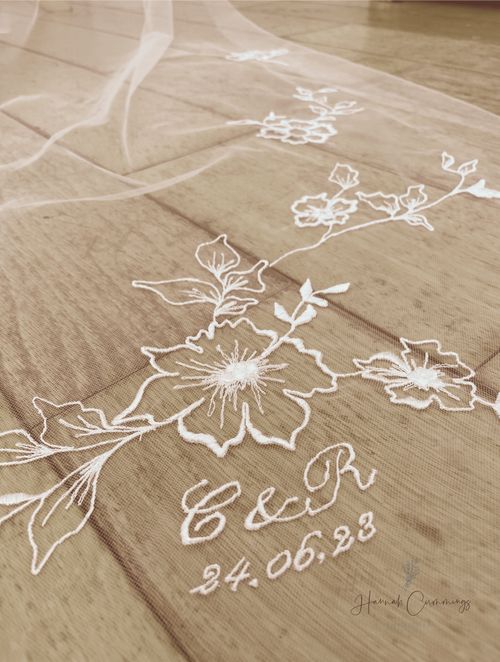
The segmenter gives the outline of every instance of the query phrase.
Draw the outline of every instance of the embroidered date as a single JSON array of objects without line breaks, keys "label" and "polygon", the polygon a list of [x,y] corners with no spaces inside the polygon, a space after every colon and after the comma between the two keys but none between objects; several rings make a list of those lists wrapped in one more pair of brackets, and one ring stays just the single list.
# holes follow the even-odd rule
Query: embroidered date
[{"label": "embroidered date", "polygon": [[[292,569],[297,572],[301,572],[312,566],[315,562],[321,565],[327,557],[334,558],[348,551],[356,541],[365,542],[371,539],[376,533],[376,528],[373,522],[373,511],[362,513],[358,520],[359,529],[356,534],[351,534],[350,528],[346,525],[341,525],[336,528],[331,536],[335,546],[327,551],[317,550],[313,545],[313,541],[325,540],[322,531],[316,530],[305,535],[295,553],[288,549],[282,550],[266,564],[265,577],[269,580],[275,580],[282,576]],[[223,583],[228,585],[231,591],[236,592],[242,582],[253,588],[259,588],[259,579],[250,573],[250,562],[246,557],[242,557],[230,572],[222,580],[221,575],[221,566],[217,563],[207,565],[203,572],[204,583],[190,590],[191,594],[207,595],[218,589]]]}]

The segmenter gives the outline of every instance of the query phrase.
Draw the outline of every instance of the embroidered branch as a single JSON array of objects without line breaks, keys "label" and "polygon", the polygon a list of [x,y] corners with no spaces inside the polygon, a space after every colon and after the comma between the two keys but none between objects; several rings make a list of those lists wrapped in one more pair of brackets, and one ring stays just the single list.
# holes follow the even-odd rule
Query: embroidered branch
[{"label": "embroidered branch", "polygon": [[326,95],[338,92],[335,88],[325,88],[315,91],[300,87],[297,87],[293,98],[309,103],[308,108],[314,117],[309,119],[299,118],[292,118],[270,112],[262,121],[249,119],[229,121],[225,124],[232,125],[255,125],[261,127],[256,137],[275,140],[295,145],[310,143],[324,143],[331,137],[337,134],[337,130],[333,125],[339,116],[354,114],[364,109],[357,107],[357,101],[341,101],[331,106]]}]

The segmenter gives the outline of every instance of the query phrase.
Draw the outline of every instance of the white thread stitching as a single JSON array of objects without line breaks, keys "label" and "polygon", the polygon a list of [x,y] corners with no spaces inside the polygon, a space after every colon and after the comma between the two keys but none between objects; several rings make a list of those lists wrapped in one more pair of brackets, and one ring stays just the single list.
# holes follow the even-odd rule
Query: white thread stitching
[{"label": "white thread stitching", "polygon": [[271,112],[261,121],[249,119],[229,121],[225,124],[232,125],[255,125],[261,127],[256,137],[275,140],[295,145],[310,143],[323,144],[331,137],[337,134],[337,130],[333,125],[338,116],[356,114],[364,109],[357,107],[357,101],[341,101],[332,106],[328,102],[327,94],[338,92],[335,88],[322,88],[318,91],[314,91],[304,88],[298,87],[293,97],[301,101],[312,102],[308,106],[310,112],[317,116],[311,119],[291,118]]}]

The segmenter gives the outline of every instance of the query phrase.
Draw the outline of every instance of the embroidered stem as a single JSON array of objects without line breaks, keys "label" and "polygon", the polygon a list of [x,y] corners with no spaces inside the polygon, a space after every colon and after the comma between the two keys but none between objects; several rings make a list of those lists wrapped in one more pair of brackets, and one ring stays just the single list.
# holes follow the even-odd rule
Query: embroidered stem
[{"label": "embroidered stem", "polygon": [[483,405],[491,408],[495,410],[496,410],[497,404],[496,402],[491,402],[482,398],[482,397],[475,395],[473,401],[473,402],[477,402]]},{"label": "embroidered stem", "polygon": [[[274,267],[285,259],[295,254],[312,250],[317,248],[330,239],[351,232],[377,225],[385,224],[394,221],[406,221],[407,209],[404,213],[391,215],[378,219],[356,225],[334,232],[331,225],[320,239],[312,244],[293,249],[280,256],[270,263],[269,267]],[[466,192],[466,190],[461,188],[466,177],[461,176],[459,182],[450,192],[431,202],[420,206],[412,210],[412,213],[419,213],[438,205],[450,198],[458,194]],[[331,199],[336,198],[347,189],[343,188]]]}]

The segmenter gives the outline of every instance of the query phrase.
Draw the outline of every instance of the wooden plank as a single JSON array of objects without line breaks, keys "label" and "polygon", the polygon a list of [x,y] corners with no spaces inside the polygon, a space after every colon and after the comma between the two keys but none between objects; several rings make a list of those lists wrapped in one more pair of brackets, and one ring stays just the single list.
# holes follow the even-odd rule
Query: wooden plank
[{"label": "wooden plank", "polygon": [[472,49],[468,41],[420,34],[418,40],[409,39],[407,34],[388,29],[357,25],[345,25],[337,28],[330,28],[313,33],[294,35],[294,39],[300,42],[311,44],[320,44],[370,53],[376,56],[395,57],[416,63],[433,64],[438,57],[440,65],[463,70],[474,71],[497,76],[500,62],[500,45],[475,43]]},{"label": "wooden plank", "polygon": [[[493,412],[485,409],[454,414],[433,409],[418,411],[390,403],[380,384],[362,380],[344,380],[335,394],[314,397],[312,419],[294,454],[277,447],[260,447],[248,437],[220,460],[205,447],[182,441],[174,430],[167,429],[145,435],[140,442],[123,448],[111,470],[100,478],[96,525],[110,533],[110,544],[140,586],[182,639],[190,658],[227,659],[229,646],[233,658],[244,660],[270,659],[279,644],[280,657],[292,660],[380,659],[381,654],[403,660],[425,659],[436,653],[483,659],[495,658],[498,567],[495,550],[498,543],[495,502],[498,455],[494,444],[497,422]],[[363,494],[349,480],[343,481],[336,506],[311,520],[272,525],[258,532],[245,531],[241,524],[263,488],[275,484],[281,497],[301,494],[301,474],[306,462],[329,443],[353,442],[363,478],[374,465],[381,470],[373,487]],[[317,552],[331,549],[330,532],[342,522],[353,526],[360,513],[373,509],[379,531],[371,541],[321,565],[316,563],[298,575],[294,570],[275,581],[265,580],[265,563],[283,548],[296,550],[307,531],[322,530],[326,540],[313,543]],[[211,542],[183,548],[179,537],[183,515],[179,503],[185,490],[204,478],[214,487],[233,479],[241,481],[242,497],[226,509],[227,524],[223,534]],[[305,345],[323,350],[329,365],[340,371],[352,370],[351,358],[384,349],[398,352],[398,343],[390,344],[375,332],[367,333],[337,311],[322,310],[312,324],[301,330]],[[400,594],[404,605],[412,589],[430,598],[471,600],[471,610],[459,615],[457,607],[427,609],[417,620],[401,609],[378,609],[375,614],[357,617],[351,613],[358,593],[390,599]],[[250,573],[260,581],[257,590],[242,584],[235,594],[224,584],[213,594],[204,597],[188,594],[189,589],[202,583],[201,572],[207,563],[221,563],[224,575],[244,555],[251,561]],[[86,404],[116,413],[133,394],[148,370],[91,398]],[[184,396],[169,389],[150,395],[151,411],[172,411]],[[272,425],[277,430],[289,427],[290,410],[272,399],[263,406],[272,409]],[[275,327],[271,300],[251,316],[260,328]],[[279,301],[289,309],[297,302],[297,288],[280,292]],[[418,574],[405,589],[405,564],[417,558]],[[305,374],[292,356],[288,357],[295,378]],[[206,419],[203,430],[216,430],[219,422]],[[63,458],[59,467],[66,472],[74,467]]]},{"label": "wooden plank", "polygon": [[454,3],[426,1],[420,2],[397,2],[348,0],[344,2],[333,0],[326,2],[306,2],[281,0],[277,2],[252,2],[245,6],[240,6],[233,2],[240,11],[260,24],[261,16],[285,14],[289,17],[294,17],[299,31],[302,21],[313,16],[327,24],[339,21],[346,23],[393,29],[414,34],[419,37],[422,33],[427,35],[468,38],[483,42],[499,43],[498,27],[500,16],[495,2],[470,3],[466,2]]},{"label": "wooden plank", "polygon": [[[40,576],[30,574],[31,553],[26,530],[28,515],[16,517],[0,527],[2,558],[0,565],[0,607],[3,625],[0,629],[0,646],[4,662],[17,662],[21,660],[48,660],[60,662],[70,659],[76,662],[94,659],[180,662],[186,658],[144,601],[143,596],[130,584],[118,559],[112,555],[107,545],[90,526],[83,530],[76,545],[74,538],[60,548],[61,554]],[[4,396],[0,394],[1,431],[22,426]],[[4,495],[8,485],[12,486],[12,467],[1,467],[0,472],[0,493]],[[58,473],[46,465],[43,477],[47,485],[60,481]],[[29,469],[23,474],[30,482],[19,483],[18,488],[27,490],[34,485]]]}]

